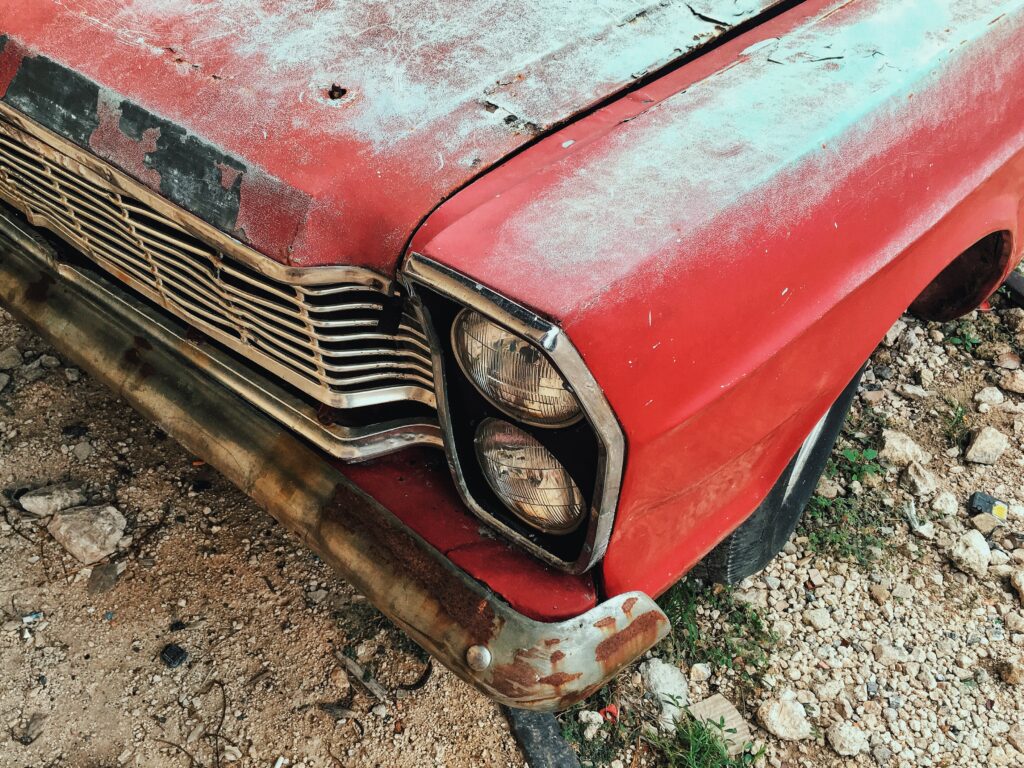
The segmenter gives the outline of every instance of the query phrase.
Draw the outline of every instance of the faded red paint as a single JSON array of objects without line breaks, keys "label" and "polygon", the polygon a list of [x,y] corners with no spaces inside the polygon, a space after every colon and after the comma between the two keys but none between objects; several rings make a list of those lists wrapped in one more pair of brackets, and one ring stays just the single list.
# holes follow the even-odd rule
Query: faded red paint
[{"label": "faded red paint", "polygon": [[299,233],[298,222],[308,214],[311,203],[308,197],[297,191],[288,189],[274,178],[247,173],[242,176],[239,200],[239,211],[234,231],[230,234],[250,245],[260,244],[260,251],[281,263],[288,263],[291,245]]},{"label": "faded red paint", "polygon": [[[600,574],[609,595],[633,589],[659,594],[751,513],[813,425],[849,380],[889,325],[941,268],[975,241],[995,230],[1009,230],[1019,259],[1024,218],[1024,73],[1019,54],[1024,12],[1002,0],[930,3],[941,16],[910,8],[916,27],[889,23],[906,8],[883,0],[809,0],[776,19],[552,134],[476,181],[439,208],[416,234],[411,246],[563,324],[604,391],[627,435],[629,459],[611,543]],[[532,138],[529,127],[488,126],[469,137],[466,156],[437,150],[436,124],[388,124],[388,146],[335,129],[367,102],[366,88],[339,72],[313,85],[301,63],[283,73],[243,50],[246,37],[205,38],[200,14],[162,16],[154,5],[138,4],[148,39],[188,39],[205,61],[183,73],[160,49],[147,51],[98,18],[121,9],[92,0],[75,5],[0,0],[0,14],[22,40],[247,160],[237,232],[276,260],[305,264],[356,263],[391,270],[393,257],[434,204]],[[538,570],[490,569],[480,537],[439,467],[389,491],[395,471],[382,466],[345,470],[432,542],[535,616],[563,615],[566,605],[533,588]],[[620,659],[660,621],[647,614],[601,645],[599,657]],[[623,84],[586,82],[562,117]],[[455,105],[446,126],[471,124],[482,105],[474,97]],[[503,98],[523,100],[542,76],[503,80]],[[396,43],[386,7],[380,3],[372,35],[383,44]],[[302,30],[307,9],[274,0],[266,4],[294,17],[287,31]],[[565,580],[570,601],[590,601],[594,582]],[[441,43],[430,48],[428,76],[453,49]],[[871,37],[855,31],[875,22],[879,57],[861,47]],[[934,59],[923,63],[899,48],[910,39]],[[813,48],[845,44],[853,51],[839,60]],[[350,90],[344,100],[322,99],[334,81]],[[7,73],[17,45],[0,55]],[[983,22],[986,36],[963,37]],[[182,50],[183,61],[197,62],[196,51]]]},{"label": "faded red paint", "polygon": [[[670,0],[639,12],[633,0],[610,0],[597,9],[586,3],[544,5],[528,0],[471,0],[452,13],[433,2],[297,3],[292,0],[203,0],[111,2],[107,0],[0,0],[0,28],[35,53],[48,56],[226,151],[271,184],[249,200],[245,219],[237,224],[254,247],[276,259],[302,265],[352,263],[392,272],[415,228],[437,204],[480,173],[532,139],[537,129],[554,125],[630,83],[636,77],[716,38],[722,31],[692,14],[683,0]],[[739,23],[779,0],[753,0],[731,18]],[[325,96],[334,83],[349,90],[342,100]]]},{"label": "faded red paint", "polygon": [[160,190],[160,173],[147,165],[146,158],[147,154],[155,151],[160,132],[157,128],[146,129],[140,141],[126,135],[121,131],[120,124],[121,113],[117,105],[109,102],[101,97],[97,107],[99,120],[99,125],[89,138],[90,149],[99,156],[109,161],[155,191]]},{"label": "faded red paint", "polygon": [[24,57],[24,49],[13,41],[9,40],[0,53],[0,99],[5,95],[10,84],[18,70]]}]

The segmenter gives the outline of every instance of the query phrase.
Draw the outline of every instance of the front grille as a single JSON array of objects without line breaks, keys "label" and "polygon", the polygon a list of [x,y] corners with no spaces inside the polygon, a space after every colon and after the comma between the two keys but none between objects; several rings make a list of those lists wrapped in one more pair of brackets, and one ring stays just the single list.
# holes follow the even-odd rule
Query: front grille
[{"label": "front grille", "polygon": [[287,268],[250,250],[173,206],[93,157],[55,138],[48,144],[0,118],[0,197],[23,212],[33,225],[50,229],[102,268],[192,326],[329,406],[347,408],[410,399],[433,404],[432,368],[427,340],[416,317],[379,274],[355,268]]}]

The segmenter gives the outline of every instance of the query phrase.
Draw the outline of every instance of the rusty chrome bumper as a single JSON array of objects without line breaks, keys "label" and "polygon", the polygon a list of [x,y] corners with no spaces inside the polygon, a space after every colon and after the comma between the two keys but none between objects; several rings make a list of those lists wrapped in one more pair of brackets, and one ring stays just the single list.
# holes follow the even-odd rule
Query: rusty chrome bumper
[{"label": "rusty chrome bumper", "polygon": [[238,396],[213,374],[203,352],[150,321],[143,307],[95,282],[93,278],[56,261],[49,248],[0,210],[0,301],[71,360],[91,373],[196,455],[202,457],[295,533],[410,636],[463,679],[497,701],[515,707],[550,710],[566,707],[595,691],[622,668],[661,639],[669,629],[668,619],[651,598],[641,592],[619,595],[573,619],[555,623],[540,623],[513,610],[495,593],[467,575],[351,482],[321,453]]}]

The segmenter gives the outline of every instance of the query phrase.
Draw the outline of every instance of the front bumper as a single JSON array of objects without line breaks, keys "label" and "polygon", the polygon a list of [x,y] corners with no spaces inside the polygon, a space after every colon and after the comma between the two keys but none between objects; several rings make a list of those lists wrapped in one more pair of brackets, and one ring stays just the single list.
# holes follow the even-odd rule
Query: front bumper
[{"label": "front bumper", "polygon": [[69,359],[90,373],[199,457],[207,461],[295,533],[380,610],[456,674],[492,698],[509,706],[545,710],[561,709],[585,697],[666,635],[670,625],[665,615],[649,596],[637,592],[618,595],[571,619],[546,624],[521,614],[485,585],[470,577],[349,479],[325,456],[234,393],[219,362],[150,318],[144,308],[111,291],[85,273],[59,262],[46,244],[0,210],[0,301]]}]

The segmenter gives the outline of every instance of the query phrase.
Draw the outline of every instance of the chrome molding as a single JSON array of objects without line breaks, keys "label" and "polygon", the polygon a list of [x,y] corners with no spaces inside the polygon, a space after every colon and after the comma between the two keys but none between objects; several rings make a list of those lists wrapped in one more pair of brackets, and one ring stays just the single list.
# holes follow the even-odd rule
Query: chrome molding
[{"label": "chrome molding", "polygon": [[[472,308],[543,348],[580,400],[587,418],[598,438],[599,452],[597,479],[585,542],[579,558],[571,563],[561,560],[505,525],[481,507],[471,496],[455,451],[446,443],[445,448],[460,495],[474,513],[543,560],[561,569],[579,573],[587,570],[603,557],[610,537],[621,486],[625,457],[625,435],[604,394],[573,344],[559,327],[472,279],[418,253],[411,253],[404,265],[402,276],[419,311],[425,313],[416,291],[416,284],[420,284],[446,296],[464,306]],[[431,343],[438,412],[444,435],[451,435],[451,419],[447,403],[447,385],[434,328],[425,316],[424,329]]]}]

